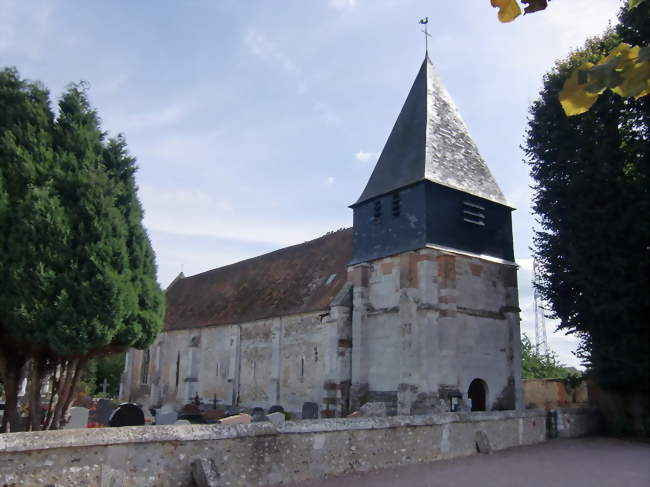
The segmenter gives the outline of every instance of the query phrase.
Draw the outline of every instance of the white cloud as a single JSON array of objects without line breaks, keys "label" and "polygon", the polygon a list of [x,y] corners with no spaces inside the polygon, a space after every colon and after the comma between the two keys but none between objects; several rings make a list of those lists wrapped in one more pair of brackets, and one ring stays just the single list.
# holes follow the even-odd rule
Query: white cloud
[{"label": "white cloud", "polygon": [[358,151],[354,156],[356,160],[363,162],[375,161],[379,158],[379,153],[377,152],[372,152]]},{"label": "white cloud", "polygon": [[330,6],[336,9],[342,10],[355,8],[357,5],[357,0],[330,0],[329,3]]},{"label": "white cloud", "polygon": [[274,63],[281,67],[286,73],[297,74],[301,71],[297,64],[282,50],[272,41],[263,34],[255,29],[251,28],[246,33],[244,37],[244,41],[250,52],[255,56]]}]

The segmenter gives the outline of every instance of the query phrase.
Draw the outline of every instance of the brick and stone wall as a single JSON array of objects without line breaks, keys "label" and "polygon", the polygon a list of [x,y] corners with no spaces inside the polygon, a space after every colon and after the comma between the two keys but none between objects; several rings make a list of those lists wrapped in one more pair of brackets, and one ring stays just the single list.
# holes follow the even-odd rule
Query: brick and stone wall
[{"label": "brick and stone wall", "polygon": [[488,410],[507,410],[523,407],[516,268],[513,264],[437,248],[427,248],[352,266],[349,271],[354,288],[352,331],[354,345],[352,352],[352,409],[365,402],[385,402],[399,414],[418,414],[449,410],[451,397],[459,398],[461,407],[468,402],[468,388],[473,380],[480,379],[487,387],[486,406]]},{"label": "brick and stone wall", "polygon": [[[50,431],[0,434],[0,485],[103,486],[191,486],[191,462],[200,459],[211,459],[219,473],[222,485],[237,486],[273,485],[344,473],[368,471],[470,455],[477,453],[477,433],[484,431],[493,451],[546,440],[547,414],[542,409],[522,412],[448,413],[429,416],[402,416],[383,418],[358,418],[287,422],[277,428],[270,423],[256,423],[244,425],[183,425]],[[561,410],[562,423],[575,426],[562,429],[562,437],[590,433],[594,423],[590,411]]]},{"label": "brick and stone wall", "polygon": [[568,407],[585,407],[589,402],[589,394],[587,381],[583,381],[574,387],[569,386],[561,379],[527,379],[523,381],[524,396],[526,408],[531,409],[541,408],[548,409]]}]

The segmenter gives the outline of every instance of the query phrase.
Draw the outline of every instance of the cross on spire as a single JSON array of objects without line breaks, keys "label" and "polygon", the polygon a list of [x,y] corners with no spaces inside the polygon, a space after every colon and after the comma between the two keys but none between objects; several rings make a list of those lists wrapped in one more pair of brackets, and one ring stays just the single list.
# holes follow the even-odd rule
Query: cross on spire
[{"label": "cross on spire", "polygon": [[422,30],[425,36],[425,52],[428,56],[428,38],[432,36],[428,32],[428,17],[423,18],[425,19],[419,19],[419,24],[424,25],[424,30]]}]

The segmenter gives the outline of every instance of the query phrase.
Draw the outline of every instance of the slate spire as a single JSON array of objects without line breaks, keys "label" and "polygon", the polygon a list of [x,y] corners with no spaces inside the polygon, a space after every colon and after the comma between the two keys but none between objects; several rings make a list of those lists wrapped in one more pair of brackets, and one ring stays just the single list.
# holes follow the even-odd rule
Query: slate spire
[{"label": "slate spire", "polygon": [[481,197],[503,205],[507,205],[505,198],[472,139],[457,109],[436,73],[433,65],[427,54],[371,176],[360,198],[353,206],[375,197],[423,180],[427,180]]}]

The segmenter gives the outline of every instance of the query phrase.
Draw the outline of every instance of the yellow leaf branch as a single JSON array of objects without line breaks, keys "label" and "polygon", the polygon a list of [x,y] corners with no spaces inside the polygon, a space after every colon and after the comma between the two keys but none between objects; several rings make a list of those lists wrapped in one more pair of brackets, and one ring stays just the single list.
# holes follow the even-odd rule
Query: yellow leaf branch
[{"label": "yellow leaf branch", "polygon": [[650,94],[650,62],[647,55],[647,46],[643,48],[621,43],[608,54],[600,59],[596,64],[586,63],[577,68],[565,82],[562,90],[559,95],[560,102],[566,114],[570,116],[581,114],[589,110],[597,98],[599,94],[608,89],[621,96],[639,98]]}]

